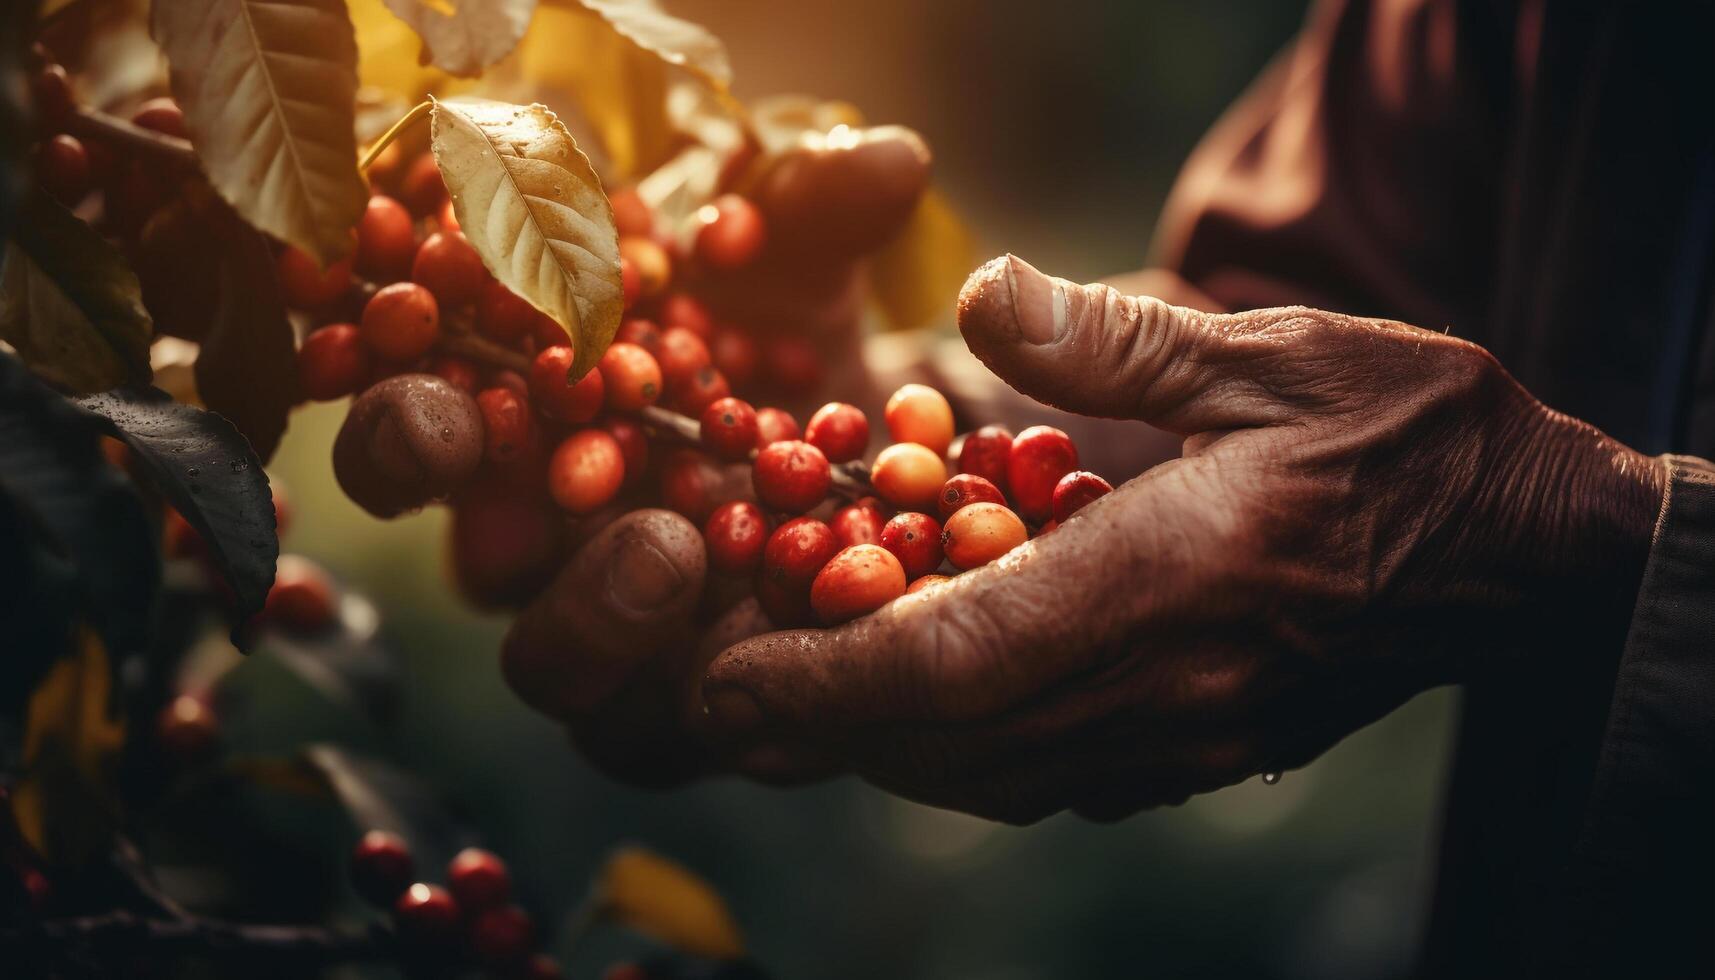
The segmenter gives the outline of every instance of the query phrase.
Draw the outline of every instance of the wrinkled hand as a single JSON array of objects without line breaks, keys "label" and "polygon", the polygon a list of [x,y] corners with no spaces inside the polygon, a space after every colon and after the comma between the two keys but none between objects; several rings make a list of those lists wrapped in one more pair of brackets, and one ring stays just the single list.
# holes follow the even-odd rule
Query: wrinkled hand
[{"label": "wrinkled hand", "polygon": [[1069,807],[1092,818],[1114,818],[1308,760],[1421,690],[1507,665],[1552,672],[1560,638],[1623,633],[1663,492],[1662,466],[1539,404],[1476,345],[1402,324],[1295,308],[1216,316],[1048,277],[1010,257],[979,269],[961,296],[960,326],[971,349],[1012,386],[1049,404],[1087,415],[1143,419],[1184,437],[1184,457],[1152,469],[1006,557],[834,630],[770,633],[733,645],[710,664],[704,686],[712,744],[739,770],[774,775],[807,758],[845,768],[911,799],[1022,823]]}]

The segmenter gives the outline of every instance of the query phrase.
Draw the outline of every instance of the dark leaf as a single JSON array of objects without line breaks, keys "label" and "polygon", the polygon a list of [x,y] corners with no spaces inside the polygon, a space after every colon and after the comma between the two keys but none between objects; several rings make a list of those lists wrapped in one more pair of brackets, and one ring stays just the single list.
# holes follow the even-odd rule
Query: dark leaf
[{"label": "dark leaf", "polygon": [[0,354],[0,490],[34,530],[38,540],[75,570],[81,609],[99,627],[114,657],[141,649],[147,640],[150,608],[159,586],[160,570],[152,526],[132,485],[99,451],[96,427],[75,407],[32,376],[15,357]]},{"label": "dark leaf", "polygon": [[258,640],[259,653],[274,657],[323,697],[359,715],[383,723],[391,721],[397,706],[398,668],[379,638],[379,616],[373,604],[361,596],[347,591],[341,597],[338,621],[329,630],[307,637],[276,629],[266,630]]},{"label": "dark leaf", "polygon": [[0,661],[0,744],[15,745],[21,713],[27,698],[54,660],[70,648],[77,612],[77,580],[75,566],[48,548],[21,508],[6,495],[0,495],[0,622],[5,624],[5,642],[11,649]]},{"label": "dark leaf", "polygon": [[25,152],[29,144],[30,110],[27,101],[28,89],[24,67],[33,13],[30,3],[7,4],[4,13],[0,13],[0,241],[8,237],[13,226],[13,219],[26,185]]},{"label": "dark leaf", "polygon": [[109,423],[111,433],[126,442],[167,499],[200,534],[234,592],[240,624],[260,610],[273,580],[278,547],[271,491],[261,461],[231,423],[217,414],[178,403],[156,388],[114,390],[77,399],[75,403]]}]

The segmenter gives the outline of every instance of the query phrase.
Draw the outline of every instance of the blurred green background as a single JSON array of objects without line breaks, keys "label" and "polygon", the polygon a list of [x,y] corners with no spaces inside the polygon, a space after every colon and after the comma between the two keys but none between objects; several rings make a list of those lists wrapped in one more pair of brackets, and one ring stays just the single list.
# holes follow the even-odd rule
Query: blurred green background
[{"label": "blurred green background", "polygon": [[[272,470],[289,488],[299,515],[284,547],[310,555],[378,602],[406,673],[402,717],[380,745],[449,792],[490,845],[512,861],[528,903],[540,912],[570,910],[604,852],[618,841],[639,840],[705,873],[730,900],[760,961],[781,977],[1010,978],[1102,976],[1342,978],[1399,976],[1410,961],[1432,877],[1433,842],[1456,697],[1445,689],[1423,696],[1273,787],[1257,781],[1108,827],[1062,816],[1019,830],[901,802],[849,779],[789,792],[721,780],[674,793],[639,792],[610,782],[585,767],[556,726],[524,709],[501,684],[495,655],[507,622],[469,613],[449,589],[442,565],[444,514],[434,511],[387,524],[366,517],[333,486],[328,453],[344,407],[321,405],[298,412]],[[1176,4],[1061,1],[1052,5],[955,0],[836,3],[829,0],[669,0],[672,11],[707,24],[727,41],[743,97],[797,91],[854,101],[874,120],[915,126],[937,150],[937,178],[989,248],[1015,251],[1054,273],[1083,279],[1140,265],[1153,221],[1178,165],[1202,132],[1292,34],[1304,15],[1303,4],[1248,0]],[[278,739],[347,736],[349,720],[307,709],[279,674]],[[582,978],[641,943],[605,934],[568,960]]]}]

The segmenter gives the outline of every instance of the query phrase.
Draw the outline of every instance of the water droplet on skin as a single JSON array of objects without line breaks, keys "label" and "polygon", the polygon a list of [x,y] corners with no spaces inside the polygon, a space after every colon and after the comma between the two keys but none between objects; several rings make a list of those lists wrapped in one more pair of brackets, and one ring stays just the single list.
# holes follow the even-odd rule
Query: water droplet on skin
[{"label": "water droplet on skin", "polygon": [[1281,777],[1281,773],[1277,771],[1275,772],[1264,772],[1261,777],[1264,784],[1270,785],[1274,785],[1280,782]]}]

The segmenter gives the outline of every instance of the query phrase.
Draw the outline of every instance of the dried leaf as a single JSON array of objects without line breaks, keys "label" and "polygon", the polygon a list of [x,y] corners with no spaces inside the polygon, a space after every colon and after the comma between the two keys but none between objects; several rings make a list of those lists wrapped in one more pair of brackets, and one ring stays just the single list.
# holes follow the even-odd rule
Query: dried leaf
[{"label": "dried leaf", "polygon": [[153,33],[169,58],[171,89],[185,113],[190,135],[214,187],[253,225],[329,263],[351,250],[350,231],[363,211],[368,194],[358,170],[353,108],[357,84],[357,46],[343,0],[154,0]]},{"label": "dried leaf", "polygon": [[734,959],[743,954],[744,944],[739,929],[724,901],[708,883],[672,860],[634,845],[615,850],[600,872],[595,885],[596,901],[602,915],[690,954],[715,959]]},{"label": "dried leaf", "polygon": [[38,375],[76,392],[91,392],[149,378],[148,345],[153,325],[142,303],[138,281],[119,252],[70,212],[38,191],[26,197],[11,240],[0,259],[0,335]]},{"label": "dried leaf", "polygon": [[469,77],[480,74],[483,69],[499,61],[514,49],[530,24],[537,0],[385,0],[387,7],[421,37],[425,50],[424,60],[454,75]]},{"label": "dried leaf", "polygon": [[25,731],[23,775],[12,791],[13,814],[25,839],[50,859],[75,865],[86,862],[104,850],[120,820],[114,768],[124,741],[124,723],[110,713],[111,676],[105,650],[93,634],[84,634],[78,653],[57,663],[30,698]]},{"label": "dried leaf", "polygon": [[949,316],[966,277],[976,261],[976,248],[972,234],[943,195],[932,188],[923,194],[907,225],[894,240],[871,258],[869,279],[877,301],[895,328],[905,329],[924,325],[939,316]]},{"label": "dried leaf", "polygon": [[723,93],[731,87],[732,73],[725,46],[715,35],[699,25],[670,15],[648,0],[574,0],[579,4],[603,18],[623,37],[667,63],[686,69]]},{"label": "dried leaf", "polygon": [[611,207],[591,164],[553,113],[541,105],[521,106],[483,100],[462,98],[434,103],[431,145],[463,231],[495,277],[559,323],[571,336],[576,356],[569,376],[579,378],[596,363],[617,330],[623,306],[616,231]]}]

